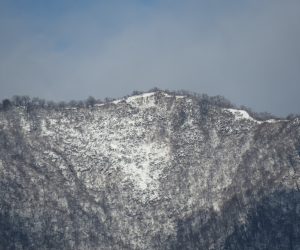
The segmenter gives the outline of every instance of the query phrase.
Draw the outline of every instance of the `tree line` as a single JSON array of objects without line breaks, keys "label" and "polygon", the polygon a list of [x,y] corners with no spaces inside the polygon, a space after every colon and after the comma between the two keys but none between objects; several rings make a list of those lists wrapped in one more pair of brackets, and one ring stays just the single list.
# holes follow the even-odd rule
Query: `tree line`
[{"label": "tree line", "polygon": [[[9,99],[4,99],[0,104],[0,111],[6,111],[13,107],[22,107],[28,111],[39,108],[50,109],[77,108],[84,108],[93,107],[97,104],[103,104],[111,102],[116,99],[110,98],[104,98],[104,100],[94,98],[93,96],[89,96],[86,100],[82,100],[78,101],[72,100],[67,102],[63,101],[57,102],[51,101],[47,101],[43,99],[37,97],[31,98],[28,96],[22,96],[16,95]],[[238,107],[232,103],[224,97],[219,95],[215,96],[209,96],[206,94],[201,94],[194,92],[183,90],[172,91],[168,90],[162,90],[156,87],[145,92],[134,90],[131,95],[130,94],[122,98],[126,98],[132,96],[150,92],[163,92],[175,97],[177,95],[187,96],[195,100],[201,107],[204,111],[209,109],[209,107],[213,106],[223,108],[230,108],[241,109],[245,110],[254,118],[258,120],[279,119],[278,117],[274,115],[267,112],[255,112],[246,106],[242,106]],[[290,114],[285,119],[292,120],[290,119],[300,118],[300,114]]]},{"label": "tree line", "polygon": [[12,98],[8,99],[4,99],[0,104],[0,110],[4,110],[4,111],[8,110],[13,107],[21,107],[26,109],[27,110],[35,109],[36,108],[57,109],[71,107],[83,108],[88,107],[92,107],[96,104],[98,103],[102,103],[111,101],[111,99],[105,97],[105,101],[100,100],[95,98],[91,96],[86,99],[87,100],[82,101],[78,101],[72,100],[68,102],[63,101],[57,102],[51,101],[47,101],[43,99],[37,97],[31,98],[28,96],[13,96]]}]

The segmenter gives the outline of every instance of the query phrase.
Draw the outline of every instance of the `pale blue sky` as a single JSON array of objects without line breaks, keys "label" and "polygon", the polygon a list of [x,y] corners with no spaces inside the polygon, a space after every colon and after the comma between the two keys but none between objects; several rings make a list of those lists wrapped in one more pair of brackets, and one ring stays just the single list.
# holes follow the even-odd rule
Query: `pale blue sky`
[{"label": "pale blue sky", "polygon": [[226,1],[174,0],[127,0],[120,1],[72,0],[0,0],[0,99],[10,97],[16,94],[35,96],[55,100],[84,99],[91,95],[98,98],[123,96],[135,90],[147,90],[155,86],[164,89],[184,89],[211,95],[222,95],[239,105],[246,105],[257,111],[268,111],[278,115],[285,115],[289,113],[300,113],[300,0],[247,0],[243,1],[231,0]]}]

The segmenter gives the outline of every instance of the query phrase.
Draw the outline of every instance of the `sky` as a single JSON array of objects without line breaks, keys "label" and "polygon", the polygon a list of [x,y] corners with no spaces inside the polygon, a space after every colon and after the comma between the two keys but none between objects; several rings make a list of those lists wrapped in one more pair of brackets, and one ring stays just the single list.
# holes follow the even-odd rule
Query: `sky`
[{"label": "sky", "polygon": [[258,112],[266,111],[279,116],[300,112],[300,0],[205,0],[87,0],[0,0],[0,99],[8,98],[14,95],[26,95],[58,101],[83,100],[90,96],[102,99],[106,97],[117,98],[129,94],[134,90],[145,91],[155,87],[163,89],[177,90],[181,89],[211,95],[221,95],[238,105],[245,105]]}]

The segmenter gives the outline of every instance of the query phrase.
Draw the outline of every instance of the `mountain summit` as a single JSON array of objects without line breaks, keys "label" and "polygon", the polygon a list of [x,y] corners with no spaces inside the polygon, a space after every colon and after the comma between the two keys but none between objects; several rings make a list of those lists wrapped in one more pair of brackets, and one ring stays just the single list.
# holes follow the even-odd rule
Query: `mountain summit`
[{"label": "mountain summit", "polygon": [[154,91],[103,103],[94,103],[89,106],[40,107],[26,108],[22,106],[8,105],[0,111],[0,249],[279,249],[300,249],[300,118],[287,120],[271,119],[263,120],[255,118],[245,110],[237,109],[212,98],[202,98],[185,94],[181,95],[162,91]]}]

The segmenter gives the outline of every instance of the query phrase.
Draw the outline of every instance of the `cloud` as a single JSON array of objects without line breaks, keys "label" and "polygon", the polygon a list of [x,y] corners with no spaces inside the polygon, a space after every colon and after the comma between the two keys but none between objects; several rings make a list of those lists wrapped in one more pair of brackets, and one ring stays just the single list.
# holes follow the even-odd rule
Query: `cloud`
[{"label": "cloud", "polygon": [[299,1],[246,1],[242,4],[237,1],[229,1],[224,4],[204,3],[200,1],[166,1],[145,4],[137,1],[129,1],[126,5],[115,1],[109,4],[94,2],[83,8],[67,7],[52,20],[50,16],[42,19],[40,23],[36,23],[38,18],[28,14],[18,16],[14,13],[1,18],[0,37],[7,37],[0,45],[0,82],[2,98],[16,94],[26,94],[58,100],[82,99],[90,95],[102,98],[106,96],[118,97],[130,93],[133,89],[146,90],[154,86],[172,89],[185,89],[212,95],[221,94],[238,104],[245,104],[258,111],[269,111],[280,115],[292,112],[299,113],[300,101],[296,94],[300,92],[300,37],[299,18],[300,5]]}]

